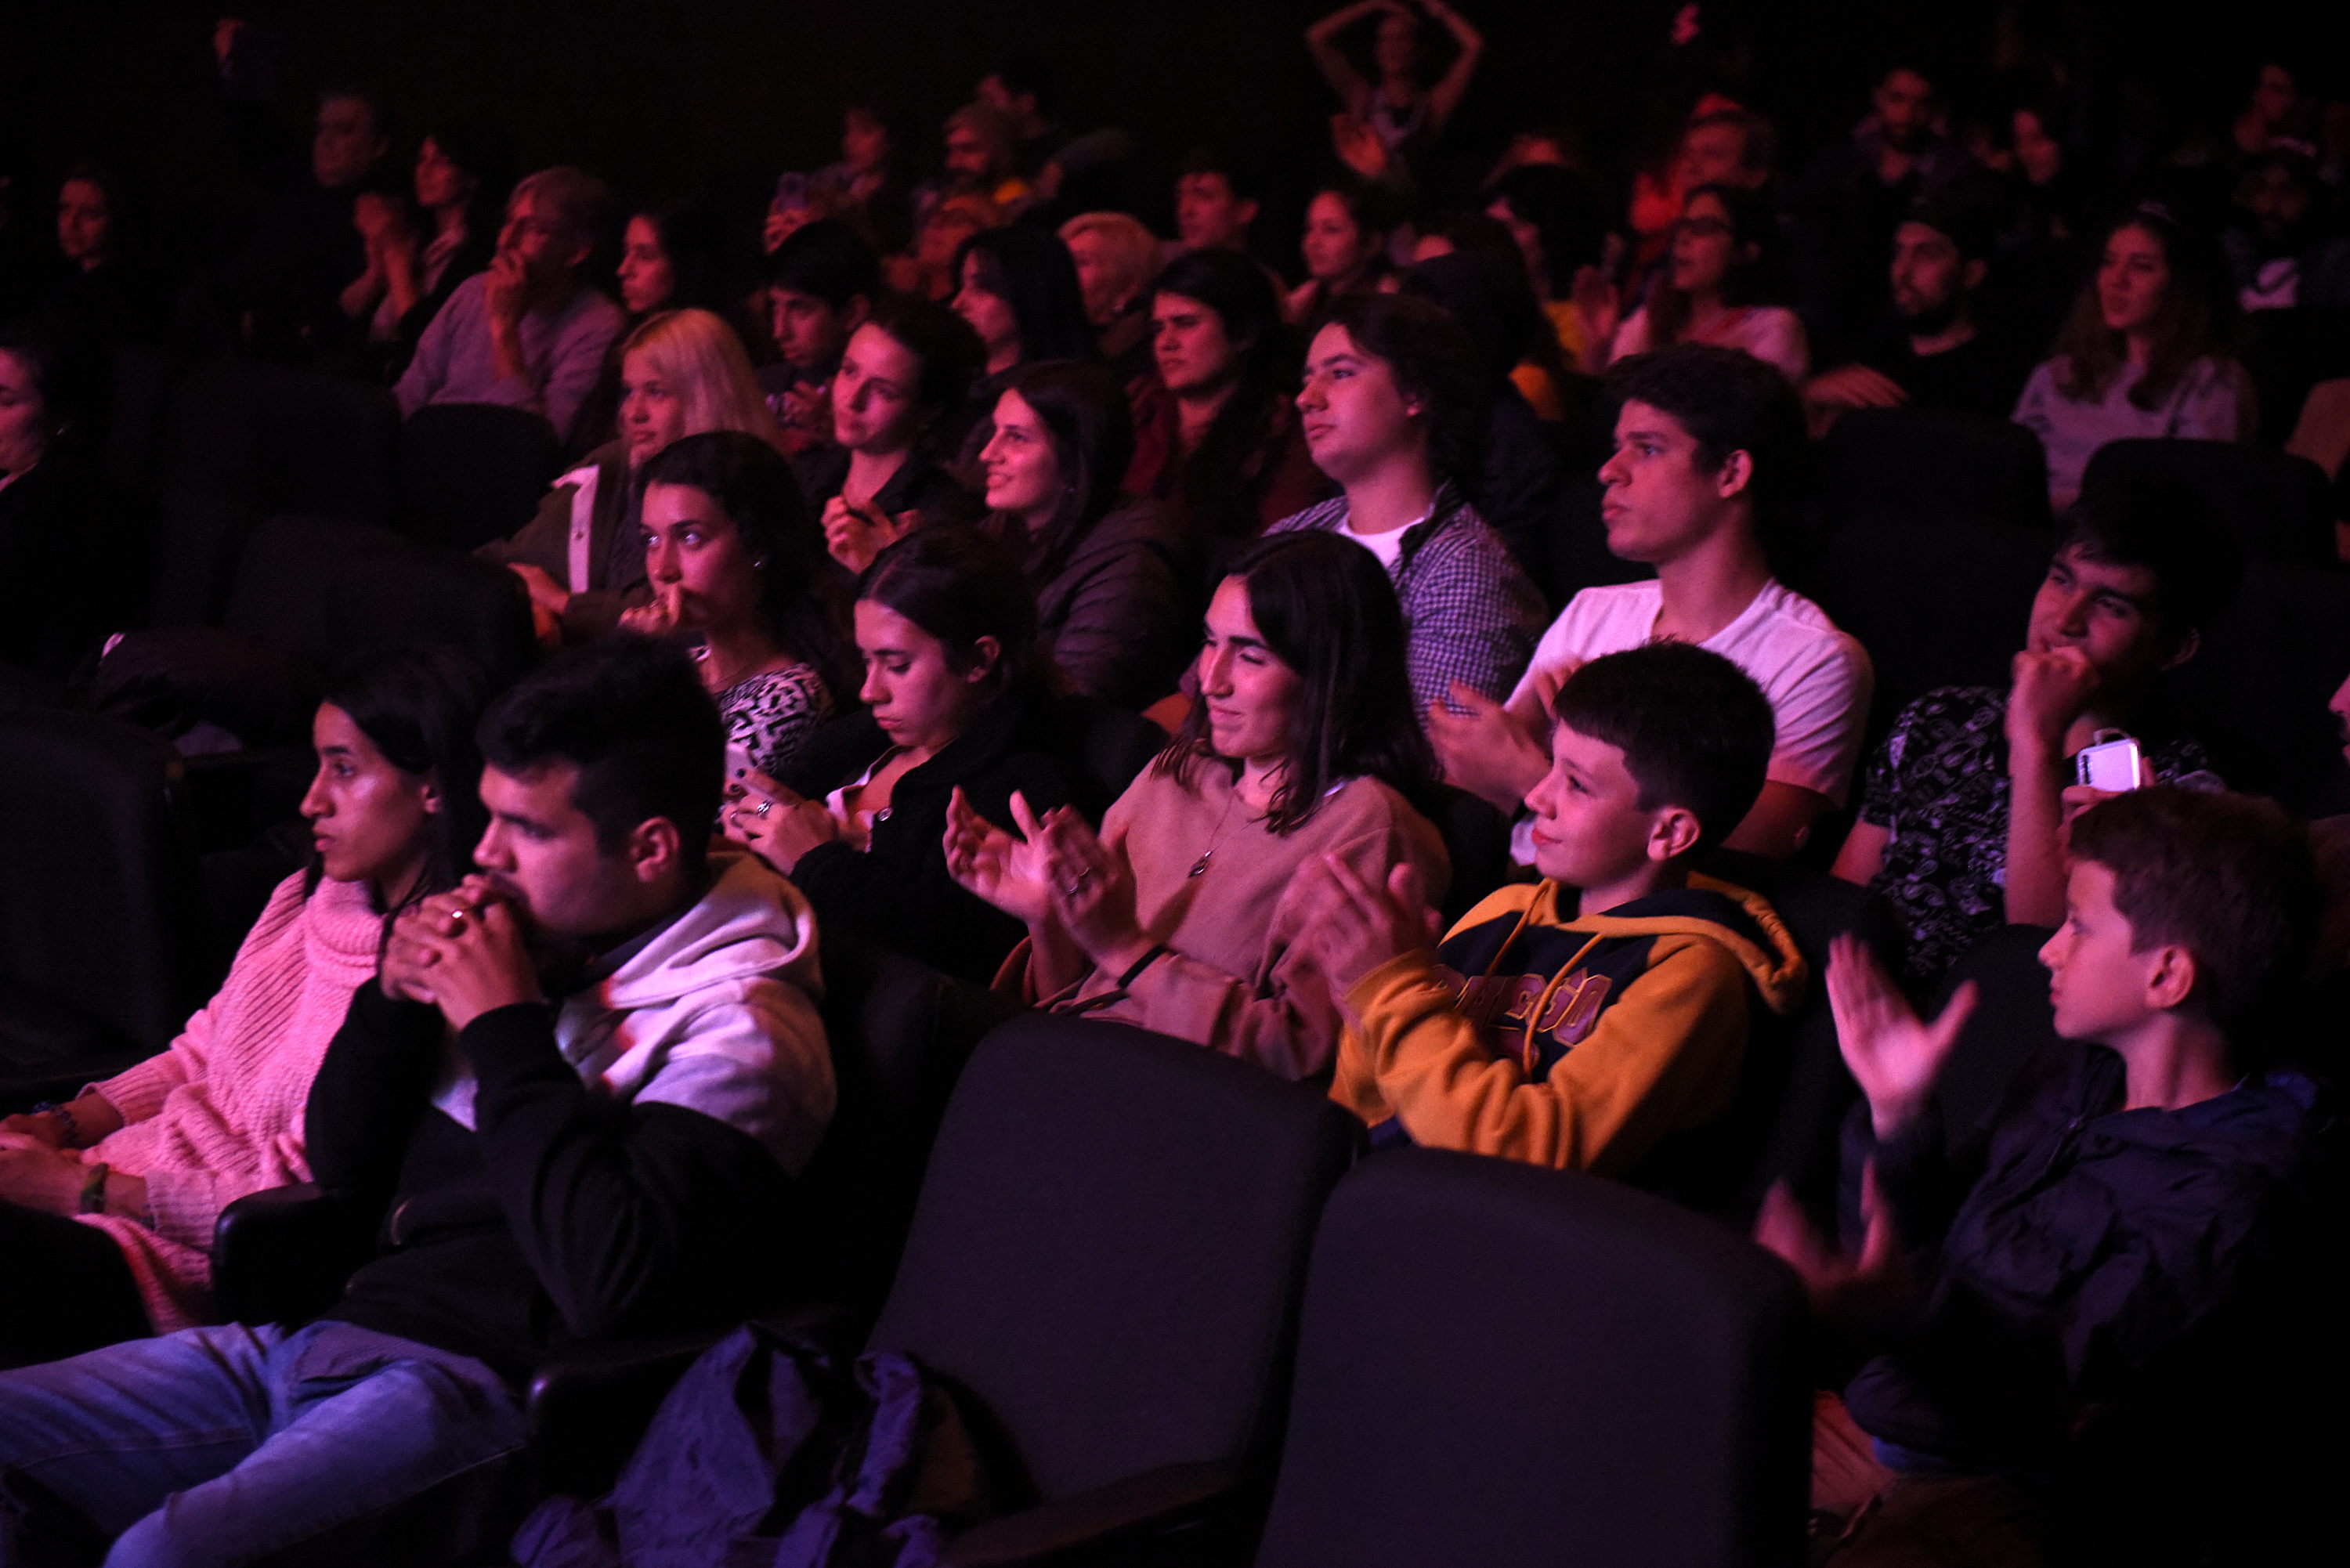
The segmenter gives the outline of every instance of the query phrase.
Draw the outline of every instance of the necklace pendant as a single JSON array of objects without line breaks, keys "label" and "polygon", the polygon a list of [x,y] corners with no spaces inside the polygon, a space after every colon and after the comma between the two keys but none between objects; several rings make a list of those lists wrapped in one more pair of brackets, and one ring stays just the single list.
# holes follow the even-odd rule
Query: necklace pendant
[{"label": "necklace pendant", "polygon": [[1187,874],[1188,878],[1196,878],[1202,875],[1209,866],[1213,851],[1212,846],[1208,851],[1204,852],[1190,868]]}]

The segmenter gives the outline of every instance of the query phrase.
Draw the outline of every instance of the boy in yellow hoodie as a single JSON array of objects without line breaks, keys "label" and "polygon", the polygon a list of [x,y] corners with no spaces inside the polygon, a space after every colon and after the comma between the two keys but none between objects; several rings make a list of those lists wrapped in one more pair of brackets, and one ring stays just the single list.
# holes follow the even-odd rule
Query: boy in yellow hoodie
[{"label": "boy in yellow hoodie", "polygon": [[1705,1127],[1730,1106],[1749,1034],[1750,992],[1781,1013],[1798,1000],[1806,972],[1793,940],[1763,898],[1688,869],[1692,855],[1734,829],[1760,793],[1773,744],[1773,711],[1754,681],[1726,659],[1693,645],[1660,641],[1592,660],[1573,673],[1555,694],[1552,769],[1528,795],[1540,883],[1507,887],[1482,901],[1434,948],[1409,867],[1376,888],[1346,866],[1326,860],[1312,872],[1315,940],[1349,1017],[1331,1095],[1373,1127],[1373,1141],[1448,1147],[1638,1179],[1661,1175],[1682,1135]]}]

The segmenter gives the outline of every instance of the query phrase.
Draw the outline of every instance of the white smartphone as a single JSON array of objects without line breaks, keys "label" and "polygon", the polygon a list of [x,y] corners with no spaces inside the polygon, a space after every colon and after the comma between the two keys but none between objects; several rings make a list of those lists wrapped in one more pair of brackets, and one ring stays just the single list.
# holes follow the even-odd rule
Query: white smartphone
[{"label": "white smartphone", "polygon": [[2076,757],[2078,783],[2104,792],[2124,793],[2139,787],[2140,750],[2135,739],[2125,737],[2087,746]]}]

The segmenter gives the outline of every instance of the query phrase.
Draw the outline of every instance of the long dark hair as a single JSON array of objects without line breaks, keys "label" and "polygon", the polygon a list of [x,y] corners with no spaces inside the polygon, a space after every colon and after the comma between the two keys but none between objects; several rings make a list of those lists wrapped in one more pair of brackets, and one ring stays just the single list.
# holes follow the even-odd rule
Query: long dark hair
[{"label": "long dark hair", "polygon": [[1236,383],[1193,451],[1161,482],[1194,529],[1211,536],[1244,537],[1258,532],[1257,495],[1270,477],[1270,464],[1253,475],[1248,472],[1287,410],[1295,368],[1295,339],[1286,331],[1272,282],[1255,263],[1233,251],[1206,250],[1185,253],[1169,264],[1150,290],[1195,301],[1216,314],[1237,360]]},{"label": "long dark hair", "polygon": [[849,636],[846,576],[827,556],[820,531],[811,520],[788,461],[765,441],[740,431],[714,431],[681,438],[647,462],[641,483],[685,485],[708,494],[733,525],[750,552],[761,582],[760,619],[764,628],[793,656],[815,668],[837,702],[851,702],[860,685],[853,643]]},{"label": "long dark hair", "polygon": [[1066,487],[1062,499],[1045,528],[1032,535],[1024,519],[1007,513],[993,514],[983,525],[987,534],[1022,556],[1032,583],[1050,582],[1080,540],[1116,504],[1135,442],[1128,404],[1112,372],[1097,362],[1049,361],[1024,366],[1012,374],[1004,391],[1018,393],[1036,413],[1045,429]]},{"label": "long dark hair", "polygon": [[[439,793],[442,809],[428,821],[424,876],[400,908],[411,907],[427,896],[450,889],[473,869],[473,852],[486,828],[488,816],[478,794],[483,761],[476,741],[475,727],[492,695],[492,681],[478,664],[450,648],[422,647],[387,650],[360,657],[343,668],[329,684],[321,702],[342,711],[393,767],[412,777],[431,780]],[[314,891],[323,873],[315,855],[306,873],[305,892]]]},{"label": "long dark hair", "polygon": [[[2225,288],[2217,286],[2218,268],[2205,246],[2193,243],[2166,206],[2145,201],[2106,230],[2106,242],[2126,228],[2137,228],[2157,241],[2171,275],[2144,373],[2126,396],[2133,406],[2148,410],[2160,405],[2199,358],[2226,356],[2230,302]],[[2096,278],[2093,274],[2084,286],[2054,345],[2055,380],[2060,392],[2071,401],[2100,401],[2128,357],[2125,335],[2106,327]]]},{"label": "long dark hair", "polygon": [[858,582],[858,599],[885,606],[943,644],[950,668],[962,673],[979,663],[978,640],[992,637],[999,646],[998,657],[983,686],[991,697],[1026,693],[1038,678],[1035,654],[1037,624],[1035,592],[1015,556],[972,527],[936,523],[914,531],[879,552]]},{"label": "long dark hair", "polygon": [[[1710,182],[1690,190],[1684,200],[1684,209],[1700,195],[1714,197],[1722,206],[1731,225],[1734,247],[1754,246],[1752,259],[1735,256],[1721,286],[1721,301],[1727,306],[1742,306],[1761,302],[1768,290],[1770,275],[1771,209],[1768,199],[1746,188]],[[1650,345],[1660,348],[1679,342],[1690,323],[1690,297],[1672,283],[1669,263],[1657,275],[1647,302]]]},{"label": "long dark hair", "polygon": [[876,305],[866,324],[886,334],[918,359],[920,366],[914,392],[920,423],[913,451],[918,457],[933,462],[941,458],[954,415],[967,403],[973,384],[984,370],[986,348],[968,322],[947,306],[929,300],[892,296]]},{"label": "long dark hair", "polygon": [[[1333,785],[1356,775],[1377,778],[1414,802],[1427,798],[1437,774],[1435,757],[1415,714],[1405,654],[1405,630],[1399,601],[1385,571],[1370,552],[1329,532],[1301,531],[1262,539],[1236,557],[1225,579],[1243,581],[1257,631],[1272,652],[1300,677],[1301,690],[1280,785],[1266,818],[1274,832],[1287,833],[1309,820]],[[1211,751],[1205,704],[1195,701],[1180,732],[1152,766],[1191,788],[1195,770],[1206,760],[1237,766]]]},{"label": "long dark hair", "polygon": [[1093,359],[1097,350],[1073,260],[1065,243],[1053,232],[1014,226],[983,230],[963,242],[953,261],[953,277],[960,289],[968,258],[978,258],[981,286],[1008,302],[1020,331],[1022,365],[1054,359]]}]

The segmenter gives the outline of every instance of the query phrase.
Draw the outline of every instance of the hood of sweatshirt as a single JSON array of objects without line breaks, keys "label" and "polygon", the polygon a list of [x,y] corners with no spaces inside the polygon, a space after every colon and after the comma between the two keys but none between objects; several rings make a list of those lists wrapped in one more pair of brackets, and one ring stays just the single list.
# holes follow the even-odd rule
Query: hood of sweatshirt
[{"label": "hood of sweatshirt", "polygon": [[795,886],[755,856],[730,848],[711,851],[712,885],[700,900],[652,935],[592,987],[603,1006],[619,1011],[664,1005],[726,982],[764,975],[793,984],[816,1000],[822,995],[815,919]]},{"label": "hood of sweatshirt", "polygon": [[1714,941],[1735,956],[1752,979],[1766,1006],[1783,1016],[1802,1000],[1809,971],[1791,933],[1767,901],[1756,893],[1714,878],[1692,874],[1686,888],[1668,889],[1600,913],[1566,918],[1559,904],[1562,890],[1556,883],[1544,881],[1528,909],[1529,919],[1604,938],[1697,934]]}]

